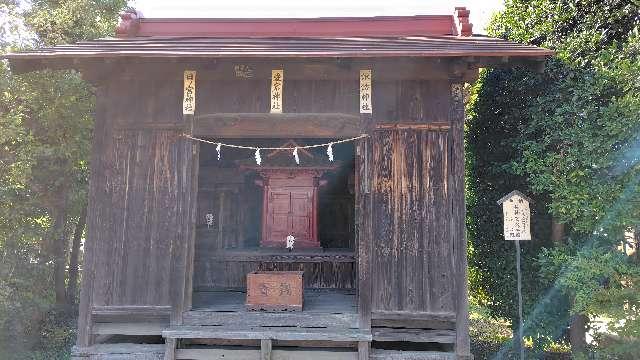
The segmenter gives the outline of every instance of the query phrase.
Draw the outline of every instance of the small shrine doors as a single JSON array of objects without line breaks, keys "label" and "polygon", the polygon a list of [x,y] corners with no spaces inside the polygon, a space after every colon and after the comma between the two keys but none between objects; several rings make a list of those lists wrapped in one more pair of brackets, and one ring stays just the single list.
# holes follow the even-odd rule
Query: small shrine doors
[{"label": "small shrine doors", "polygon": [[268,207],[269,211],[267,221],[268,234],[267,237],[269,243],[279,242],[283,244],[288,235],[293,235],[297,242],[304,243],[310,242],[314,240],[312,224],[313,222],[313,198],[314,187],[282,187],[270,189],[268,196]]}]

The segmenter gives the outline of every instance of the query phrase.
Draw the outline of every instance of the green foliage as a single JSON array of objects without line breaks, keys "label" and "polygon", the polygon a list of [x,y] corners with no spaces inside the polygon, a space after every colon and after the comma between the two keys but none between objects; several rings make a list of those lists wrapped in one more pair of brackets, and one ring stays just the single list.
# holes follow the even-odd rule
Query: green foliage
[{"label": "green foliage", "polygon": [[530,1],[516,0],[505,0],[505,10],[495,15],[488,27],[488,32],[494,36],[524,43],[560,50],[558,54],[561,59],[573,62],[582,62],[589,59],[593,55],[615,43],[626,42],[629,33],[633,32],[640,20],[640,4],[635,0],[537,0]]},{"label": "green foliage", "polygon": [[471,305],[470,308],[470,336],[472,340],[471,347],[471,351],[476,359],[488,359],[499,350],[502,344],[510,340],[512,332],[510,323],[500,319],[493,318],[489,313],[486,308]]},{"label": "green foliage", "polygon": [[[54,284],[61,280],[54,277],[55,249],[63,242],[63,251],[68,254],[69,241],[76,221],[85,203],[93,116],[94,97],[90,88],[75,71],[39,71],[18,75],[12,74],[6,62],[0,62],[0,191],[0,350],[0,359],[57,359],[65,357],[74,338],[75,310],[55,307]],[[48,45],[104,36],[114,32],[117,10],[125,5],[125,1],[34,1],[25,13],[13,2],[4,2],[0,7],[3,14],[7,14],[11,24],[2,28],[5,41],[2,47],[14,49],[34,42],[23,41],[37,35],[35,43]],[[56,232],[54,227],[56,214],[64,221]]]},{"label": "green foliage", "polygon": [[[467,165],[467,229],[472,251],[469,262],[473,276],[470,283],[471,293],[482,294],[479,300],[480,304],[486,307],[495,318],[508,318],[513,325],[517,327],[517,305],[515,251],[514,242],[504,240],[502,232],[502,210],[496,201],[512,190],[517,189],[530,193],[527,179],[517,174],[512,163],[523,155],[518,145],[522,130],[526,127],[526,111],[536,100],[538,90],[545,86],[541,76],[525,69],[483,71],[477,85],[473,88],[468,106],[468,113],[466,137]],[[529,320],[526,325],[526,334],[537,339],[535,349],[541,351],[556,338],[556,324],[566,323],[568,318],[567,310],[568,304],[565,298],[554,293],[544,297],[547,283],[539,276],[540,264],[536,261],[541,247],[551,246],[549,239],[550,219],[546,205],[548,199],[542,194],[531,194],[535,201],[531,206],[532,214],[532,234],[534,238],[531,242],[522,242],[523,297],[525,313],[537,313],[535,321]],[[484,91],[493,96],[483,96]],[[520,96],[512,97],[516,92]]]},{"label": "green foliage", "polygon": [[[549,47],[556,50],[557,57],[548,61],[544,74],[535,74],[523,69],[487,71],[473,89],[475,95],[470,104],[468,144],[473,162],[469,166],[472,196],[469,212],[470,233],[473,249],[471,265],[487,275],[470,287],[493,297],[488,304],[491,314],[503,316],[513,315],[512,308],[506,311],[504,304],[512,302],[512,293],[499,291],[499,284],[504,283],[505,260],[500,257],[499,233],[489,227],[500,228],[500,223],[481,216],[488,211],[494,211],[486,197],[493,198],[517,187],[536,198],[534,225],[542,221],[546,213],[567,226],[570,245],[553,247],[541,241],[542,248],[531,248],[525,263],[533,263],[534,289],[544,292],[529,300],[526,323],[527,333],[534,338],[534,348],[541,339],[551,340],[562,335],[569,311],[607,319],[610,333],[616,334],[619,341],[606,343],[609,354],[622,354],[638,341],[638,262],[616,249],[626,229],[637,228],[640,219],[637,206],[640,175],[638,163],[640,147],[640,51],[640,5],[635,2],[614,0],[532,1],[508,0],[504,11],[494,18],[490,27],[493,34],[507,39]],[[533,228],[535,238],[547,239],[549,233]],[[534,296],[535,292],[526,291],[525,298]]]},{"label": "green foliage", "polygon": [[517,172],[528,176],[533,191],[539,193],[548,192],[551,198],[550,211],[561,221],[571,225],[575,231],[588,233],[603,225],[623,228],[633,226],[638,213],[633,203],[638,199],[638,192],[630,192],[624,202],[619,202],[617,206],[625,206],[624,212],[619,209],[615,223],[601,224],[612,204],[616,203],[626,184],[638,174],[638,143],[640,139],[640,100],[637,95],[640,91],[640,60],[638,46],[640,39],[636,34],[623,49],[608,48],[592,60],[592,67],[569,67],[558,61],[551,61],[544,77],[545,86],[541,91],[537,100],[526,114],[529,121],[522,134],[522,139],[517,145],[523,152],[522,157],[515,162]]},{"label": "green foliage", "polygon": [[32,0],[33,8],[26,14],[26,22],[37,35],[40,42],[46,45],[51,45],[75,42],[81,40],[98,38],[107,35],[113,36],[118,12],[127,4],[124,0]]}]

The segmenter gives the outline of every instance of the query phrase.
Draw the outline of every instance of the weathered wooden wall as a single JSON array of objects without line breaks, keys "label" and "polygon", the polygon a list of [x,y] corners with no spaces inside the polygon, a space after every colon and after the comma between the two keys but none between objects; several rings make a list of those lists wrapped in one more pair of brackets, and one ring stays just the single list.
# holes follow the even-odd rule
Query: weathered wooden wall
[{"label": "weathered wooden wall", "polygon": [[89,197],[87,251],[87,259],[81,299],[79,345],[87,345],[90,339],[93,309],[109,307],[121,309],[128,306],[151,306],[160,309],[181,309],[185,300],[185,287],[189,286],[186,276],[189,265],[189,241],[194,229],[194,170],[193,164],[197,162],[197,148],[183,137],[180,129],[145,128],[129,126],[143,120],[153,121],[155,115],[169,108],[169,104],[164,104],[156,99],[150,91],[147,95],[131,93],[130,87],[137,89],[138,83],[115,78],[100,85],[98,92]]},{"label": "weathered wooden wall", "polygon": [[[371,117],[377,122],[449,122],[449,81],[441,79],[435,80],[392,80],[389,73],[378,74],[373,72],[373,113]],[[178,125],[185,125],[181,113],[182,89],[182,73],[184,66],[175,65],[166,67],[162,74],[141,80],[134,77],[126,77],[126,87],[122,96],[109,99],[110,105],[117,107],[126,115],[117,122],[127,127],[149,128]],[[269,79],[255,79],[233,78],[230,74],[221,80],[218,73],[203,72],[197,74],[196,118],[219,113],[243,114],[252,113],[269,113]],[[328,113],[359,114],[358,90],[359,88],[357,76],[353,79],[314,79],[313,73],[309,73],[309,79],[288,79],[286,64],[283,103],[285,113],[299,113],[303,114]],[[358,68],[349,70],[357,74]],[[142,71],[141,76],[149,76]]]},{"label": "weathered wooden wall", "polygon": [[448,312],[454,311],[453,293],[453,243],[448,223],[451,215],[451,199],[449,195],[448,178],[450,169],[448,133],[444,131],[414,130],[384,130],[375,132],[373,156],[373,249],[372,266],[373,270],[372,307],[373,311]]},{"label": "weathered wooden wall", "polygon": [[[166,77],[141,73],[102,80],[98,89],[90,195],[86,266],[82,293],[79,344],[89,344],[92,306],[172,306],[175,319],[189,304],[192,276],[199,285],[243,285],[246,272],[261,268],[302,269],[314,275],[307,278],[307,287],[356,287],[356,274],[364,269],[358,262],[267,264],[243,261],[230,271],[227,264],[195,261],[197,271],[193,274],[195,224],[203,222],[196,213],[198,147],[180,135],[189,129],[181,110],[183,65],[177,63],[167,66]],[[462,192],[461,187],[451,188],[451,179],[463,177],[459,167],[451,163],[461,161],[462,146],[459,137],[453,143],[449,128],[451,121],[451,88],[449,80],[394,80],[388,73],[378,82],[374,71],[373,100],[374,111],[367,129],[374,135],[368,142],[374,149],[368,162],[372,177],[358,182],[364,184],[370,180],[371,192],[365,211],[371,212],[371,220],[360,219],[360,225],[370,224],[372,233],[360,235],[360,240],[372,241],[369,257],[372,311],[453,312],[456,308],[455,293],[463,290],[453,277],[460,277],[463,258],[453,247],[463,242],[461,231],[453,230],[448,218],[461,207],[460,196],[452,196],[453,191]],[[358,115],[358,78],[329,80],[316,78],[287,80],[287,67],[285,63],[284,107],[285,113],[341,113]],[[198,75],[196,117],[217,113],[267,113],[269,84],[266,79],[209,79],[205,73]],[[246,235],[224,230],[217,236],[235,244]],[[220,193],[215,189],[203,189],[200,195],[220,204]],[[242,201],[234,191],[229,190],[230,202]],[[390,124],[402,124],[401,129],[385,127]]]},{"label": "weathered wooden wall", "polygon": [[[374,83],[373,100],[373,119],[379,122],[448,122],[448,81],[431,81],[403,80],[378,82]],[[286,80],[286,69],[285,78],[283,105],[285,113],[336,113],[359,114],[359,84],[357,80]],[[217,113],[265,113],[269,111],[269,80],[254,80],[240,79],[235,81],[201,82],[197,91],[211,96],[197,98],[197,115],[202,116]]]}]

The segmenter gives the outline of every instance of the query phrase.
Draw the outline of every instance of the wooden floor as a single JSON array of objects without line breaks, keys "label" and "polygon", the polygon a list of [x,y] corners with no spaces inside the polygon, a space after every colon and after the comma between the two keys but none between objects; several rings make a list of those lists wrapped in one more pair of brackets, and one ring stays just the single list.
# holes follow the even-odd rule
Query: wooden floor
[{"label": "wooden floor", "polygon": [[[304,293],[303,313],[332,314],[357,314],[357,299],[354,290],[316,289],[306,289]],[[194,311],[230,312],[248,312],[245,307],[246,292],[240,289],[221,289],[218,290],[194,292],[193,297],[193,305],[192,307]]]}]

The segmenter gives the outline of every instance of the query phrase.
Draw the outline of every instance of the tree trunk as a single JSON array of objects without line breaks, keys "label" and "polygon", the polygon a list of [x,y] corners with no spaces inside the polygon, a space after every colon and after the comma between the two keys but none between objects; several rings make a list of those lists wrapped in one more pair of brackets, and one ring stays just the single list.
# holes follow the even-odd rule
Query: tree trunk
[{"label": "tree trunk", "polygon": [[[588,320],[587,316],[580,314],[576,314],[571,319],[569,327],[569,339],[572,351],[572,354],[576,354],[584,352],[586,348],[586,327]],[[552,218],[551,239],[556,246],[563,244],[565,235],[565,224],[557,222],[555,218]],[[571,299],[572,303],[573,299]]]},{"label": "tree trunk", "polygon": [[557,222],[555,218],[552,218],[551,227],[551,239],[554,244],[557,245],[561,244],[563,240],[565,231],[565,224]]},{"label": "tree trunk", "polygon": [[512,326],[512,336],[513,342],[512,340],[513,354],[515,355],[515,359],[519,359],[520,350],[521,344],[519,329],[519,324],[517,316],[513,321]]},{"label": "tree trunk", "polygon": [[57,306],[62,306],[66,304],[65,268],[66,264],[67,235],[66,233],[67,207],[66,196],[63,195],[63,199],[53,211],[54,213],[53,250],[54,274],[55,302]]},{"label": "tree trunk", "polygon": [[635,263],[640,263],[640,226],[636,226],[634,229],[633,254],[633,259]]},{"label": "tree trunk", "polygon": [[588,321],[588,317],[581,314],[577,314],[572,317],[570,326],[569,331],[569,339],[570,341],[572,354],[576,354],[583,353],[586,348],[586,328]]},{"label": "tree trunk", "polygon": [[79,256],[81,239],[86,225],[87,207],[83,206],[79,217],[75,227],[71,248],[68,273],[67,300],[69,306],[75,305],[76,300],[79,266]]}]

